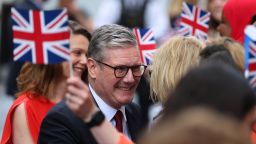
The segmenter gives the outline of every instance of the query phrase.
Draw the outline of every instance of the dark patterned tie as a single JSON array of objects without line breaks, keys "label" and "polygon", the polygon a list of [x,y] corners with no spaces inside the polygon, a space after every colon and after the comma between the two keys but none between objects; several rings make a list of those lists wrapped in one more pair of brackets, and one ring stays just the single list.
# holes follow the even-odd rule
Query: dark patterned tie
[{"label": "dark patterned tie", "polygon": [[118,110],[115,115],[114,118],[114,119],[116,123],[116,128],[119,132],[123,133],[122,119],[123,115],[121,111],[119,110]]}]

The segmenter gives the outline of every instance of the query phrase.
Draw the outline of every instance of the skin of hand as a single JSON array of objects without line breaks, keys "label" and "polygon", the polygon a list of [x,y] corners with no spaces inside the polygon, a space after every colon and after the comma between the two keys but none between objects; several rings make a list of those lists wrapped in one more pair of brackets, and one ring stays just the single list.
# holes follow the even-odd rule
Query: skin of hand
[{"label": "skin of hand", "polygon": [[67,105],[71,110],[73,112],[85,122],[89,122],[91,119],[92,115],[98,111],[100,111],[99,110],[94,102],[93,102],[91,94],[87,85],[79,78],[75,77],[72,77],[67,80],[67,90],[66,99],[67,97],[66,103]]}]

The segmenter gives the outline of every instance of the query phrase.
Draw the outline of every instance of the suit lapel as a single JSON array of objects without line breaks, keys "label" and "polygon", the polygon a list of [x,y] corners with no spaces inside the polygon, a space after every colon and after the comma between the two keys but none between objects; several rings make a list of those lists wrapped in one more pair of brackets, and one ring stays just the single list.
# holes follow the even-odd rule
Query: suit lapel
[{"label": "suit lapel", "polygon": [[136,141],[137,137],[137,135],[140,129],[139,124],[140,126],[140,120],[139,116],[137,119],[136,115],[137,115],[135,111],[132,111],[132,109],[128,107],[126,107],[126,112],[127,122],[128,128],[132,141]]},{"label": "suit lapel", "polygon": [[135,139],[136,139],[134,134],[136,130],[135,126],[134,128],[134,122],[133,124],[134,120],[133,116],[130,111],[126,109],[127,124],[128,129],[132,140],[135,141]]}]

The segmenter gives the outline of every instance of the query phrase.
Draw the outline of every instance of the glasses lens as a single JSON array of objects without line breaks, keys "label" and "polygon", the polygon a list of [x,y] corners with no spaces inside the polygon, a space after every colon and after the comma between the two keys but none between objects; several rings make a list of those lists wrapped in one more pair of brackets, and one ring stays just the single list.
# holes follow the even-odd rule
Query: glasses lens
[{"label": "glasses lens", "polygon": [[145,70],[145,67],[141,65],[137,66],[132,67],[132,71],[134,76],[142,76]]},{"label": "glasses lens", "polygon": [[116,77],[120,77],[118,78],[123,77],[126,75],[126,74],[128,70],[128,68],[126,67],[116,67],[115,69],[115,73]]}]

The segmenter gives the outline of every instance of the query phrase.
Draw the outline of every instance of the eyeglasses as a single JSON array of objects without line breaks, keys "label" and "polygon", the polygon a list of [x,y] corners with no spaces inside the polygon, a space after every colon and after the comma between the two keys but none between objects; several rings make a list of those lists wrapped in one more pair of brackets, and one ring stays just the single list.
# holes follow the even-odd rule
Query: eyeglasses
[{"label": "eyeglasses", "polygon": [[147,67],[146,65],[142,65],[126,66],[118,66],[114,67],[112,66],[97,60],[94,60],[97,62],[104,65],[109,67],[113,69],[114,69],[114,73],[116,78],[121,78],[125,77],[128,72],[129,69],[133,70],[132,71],[132,73],[134,77],[138,77],[142,76],[145,71],[145,70]]}]

